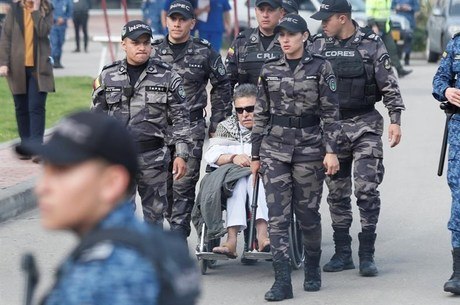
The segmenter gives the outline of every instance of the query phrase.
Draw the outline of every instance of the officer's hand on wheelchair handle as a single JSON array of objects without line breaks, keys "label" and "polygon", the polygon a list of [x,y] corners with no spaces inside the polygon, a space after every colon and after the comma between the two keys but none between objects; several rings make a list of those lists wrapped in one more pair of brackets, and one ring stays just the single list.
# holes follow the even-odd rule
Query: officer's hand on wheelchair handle
[{"label": "officer's hand on wheelchair handle", "polygon": [[328,175],[332,175],[336,174],[339,170],[340,166],[337,156],[337,154],[331,153],[326,153],[326,154],[323,160],[323,164],[326,170],[325,174]]},{"label": "officer's hand on wheelchair handle", "polygon": [[260,162],[260,160],[252,160],[250,165],[251,171],[253,178],[253,186],[254,186],[259,176]]},{"label": "officer's hand on wheelchair handle", "polygon": [[388,139],[390,147],[394,147],[399,144],[402,135],[400,126],[397,124],[391,124],[389,125],[388,134],[389,138]]},{"label": "officer's hand on wheelchair handle", "polygon": [[445,91],[445,97],[447,98],[448,102],[458,107],[460,107],[460,89],[455,88],[451,87],[452,88],[447,88]]},{"label": "officer's hand on wheelchair handle", "polygon": [[186,173],[187,170],[186,161],[180,157],[176,157],[174,160],[173,164],[173,168],[172,172],[174,177],[173,178],[174,180],[178,180],[182,178]]}]

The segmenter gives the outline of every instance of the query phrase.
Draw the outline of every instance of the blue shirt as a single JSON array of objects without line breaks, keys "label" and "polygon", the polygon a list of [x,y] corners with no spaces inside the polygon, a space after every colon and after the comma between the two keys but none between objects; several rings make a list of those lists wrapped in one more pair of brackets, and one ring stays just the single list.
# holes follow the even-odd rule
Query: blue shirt
[{"label": "blue shirt", "polygon": [[[72,259],[67,259],[60,268],[61,275],[45,301],[44,305],[79,305],[83,304],[138,305],[156,304],[159,292],[159,283],[152,263],[134,250],[117,244],[107,243],[101,243],[86,251],[76,262]],[[113,228],[124,228],[138,232],[148,233],[148,225],[136,219],[133,212],[131,203],[124,203],[111,212],[94,230]]]},{"label": "blue shirt", "polygon": [[406,17],[410,24],[411,29],[414,29],[416,26],[415,16],[415,12],[419,11],[420,9],[419,1],[417,0],[392,0],[391,7],[391,9],[395,9],[398,4],[400,5],[407,4],[411,6],[412,10],[410,11],[397,11],[397,14]]},{"label": "blue shirt", "polygon": [[437,71],[433,79],[433,89],[432,94],[435,99],[441,102],[447,101],[445,94],[446,88],[453,87],[460,88],[460,35],[459,35],[452,38],[447,45],[446,50],[443,54]]},{"label": "blue shirt", "polygon": [[198,21],[197,28],[200,31],[224,32],[225,31],[223,14],[231,9],[230,5],[228,0],[210,0],[210,10],[208,13],[208,17],[206,22]]},{"label": "blue shirt", "polygon": [[54,9],[53,14],[54,20],[56,20],[60,17],[61,17],[66,20],[71,18],[72,16],[73,8],[73,4],[72,0],[52,0],[52,4]]},{"label": "blue shirt", "polygon": [[150,18],[150,25],[154,34],[162,34],[161,15],[161,11],[164,5],[163,0],[143,0],[141,7],[143,14],[143,20],[146,21]]}]

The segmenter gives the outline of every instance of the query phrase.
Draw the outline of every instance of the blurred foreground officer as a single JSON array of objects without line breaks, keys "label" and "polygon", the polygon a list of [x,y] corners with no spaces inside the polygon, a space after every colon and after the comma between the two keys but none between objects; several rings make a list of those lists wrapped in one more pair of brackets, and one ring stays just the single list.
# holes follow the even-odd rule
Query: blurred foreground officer
[{"label": "blurred foreground officer", "polygon": [[460,56],[460,36],[457,32],[448,44],[445,52],[443,53],[439,68],[433,79],[433,95],[438,101],[443,102],[448,101],[453,107],[455,112],[449,121],[448,130],[448,142],[449,146],[448,161],[448,171],[447,176],[448,184],[451,190],[452,198],[451,216],[448,224],[448,228],[452,234],[451,238],[453,261],[453,273],[449,281],[444,284],[444,291],[456,294],[460,294],[460,113],[459,109],[460,105],[460,67],[458,63]]},{"label": "blurred foreground officer", "polygon": [[[30,142],[22,144],[16,148],[18,153],[28,155],[38,155],[44,159],[43,173],[37,184],[36,189],[42,224],[45,228],[55,230],[70,230],[79,236],[82,244],[100,231],[115,228],[148,235],[148,225],[138,221],[132,213],[132,206],[129,199],[130,191],[134,184],[138,167],[135,145],[126,129],[114,119],[101,114],[82,112],[71,115],[60,122],[46,144]],[[132,248],[109,242],[94,245],[77,258],[70,254],[59,269],[55,284],[42,303],[46,305],[75,304],[105,304],[115,305],[138,304],[157,304],[160,282],[156,270],[147,258]]]},{"label": "blurred foreground officer", "polygon": [[400,122],[401,112],[404,108],[397,80],[391,67],[389,55],[380,37],[371,32],[364,32],[351,17],[352,8],[347,0],[324,0],[319,12],[310,17],[321,21],[324,34],[317,34],[308,48],[312,52],[324,55],[331,63],[337,79],[337,91],[339,98],[342,133],[339,139],[339,149],[340,171],[335,175],[326,179],[329,190],[328,200],[334,232],[335,253],[330,262],[322,269],[327,272],[334,272],[355,268],[351,253],[351,237],[348,232],[352,222],[351,196],[352,192],[352,169],[355,185],[355,194],[361,217],[362,232],[358,234],[359,242],[360,274],[364,276],[375,276],[378,272],[374,260],[374,247],[376,236],[375,232],[380,210],[380,197],[377,189],[384,176],[382,138],[383,130],[383,118],[373,105],[382,99],[389,113],[390,121],[388,136],[390,147],[395,147],[400,141],[401,135]]},{"label": "blurred foreground officer", "polygon": [[252,134],[252,156],[251,169],[255,178],[260,168],[265,188],[269,213],[269,235],[275,273],[275,282],[272,287],[265,295],[267,301],[278,301],[293,297],[290,272],[291,268],[289,258],[289,230],[292,210],[295,214],[302,230],[305,255],[305,278],[303,286],[305,291],[318,291],[322,285],[319,264],[321,253],[321,219],[319,211],[323,183],[325,176],[334,174],[340,169],[336,153],[336,141],[340,131],[338,101],[336,94],[336,80],[330,64],[320,56],[304,51],[304,42],[308,39],[309,33],[305,20],[297,14],[287,14],[275,29],[284,54],[281,58],[268,60],[262,68],[259,84],[259,91],[254,116],[255,123]]},{"label": "blurred foreground officer", "polygon": [[189,113],[186,108],[185,93],[180,76],[171,70],[171,66],[157,60],[149,58],[151,51],[151,37],[152,33],[150,27],[142,21],[136,20],[128,22],[123,28],[121,45],[126,54],[126,58],[106,66],[94,83],[93,102],[93,110],[104,112],[122,122],[132,134],[139,147],[140,172],[137,180],[138,190],[142,200],[144,220],[161,225],[163,221],[163,215],[167,206],[166,189],[167,174],[170,157],[164,140],[168,123],[166,118],[172,119],[172,135],[176,151],[176,157],[173,164],[174,179],[179,179],[184,176],[186,169],[185,161],[188,157],[189,129]]},{"label": "blurred foreground officer", "polygon": [[[189,157],[187,161],[187,172],[183,179],[172,182],[172,177],[168,177],[168,193],[173,192],[168,198],[168,213],[171,229],[177,231],[187,238],[190,233],[191,212],[195,201],[195,188],[199,179],[206,125],[204,113],[208,102],[206,87],[210,79],[212,85],[211,94],[211,113],[209,131],[211,135],[215,132],[217,124],[231,114],[232,105],[230,94],[230,86],[220,54],[213,50],[206,40],[191,37],[190,32],[196,23],[192,5],[187,1],[179,0],[172,3],[168,12],[167,20],[168,34],[165,39],[156,40],[153,44],[152,57],[172,65],[172,69],[182,77],[187,101],[187,114],[190,119],[190,126],[192,141]],[[169,125],[167,142],[174,156],[174,140],[170,135],[174,125]]]},{"label": "blurred foreground officer", "polygon": [[257,0],[255,10],[258,26],[257,28],[244,30],[236,37],[228,51],[226,61],[226,67],[230,80],[232,93],[236,84],[250,83],[257,85],[261,67],[267,59],[275,58],[281,54],[281,49],[274,31],[275,26],[277,25],[284,12],[282,5],[281,0]]}]

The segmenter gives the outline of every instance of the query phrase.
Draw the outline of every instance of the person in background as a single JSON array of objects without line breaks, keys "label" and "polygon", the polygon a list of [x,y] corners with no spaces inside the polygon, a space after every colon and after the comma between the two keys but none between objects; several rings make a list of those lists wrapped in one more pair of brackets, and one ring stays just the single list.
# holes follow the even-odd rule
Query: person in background
[{"label": "person in background", "polygon": [[12,2],[11,0],[0,0],[0,36],[1,34],[3,22],[9,9]]},{"label": "person in background", "polygon": [[[212,47],[216,52],[220,52],[222,45],[223,36],[224,32],[228,37],[231,33],[231,18],[230,13],[231,7],[228,0],[210,0],[210,4],[207,6],[202,8],[198,7],[195,11],[198,21],[196,29],[198,30],[198,34],[200,38],[205,39],[210,42]],[[199,15],[206,11],[208,15],[206,21],[201,21]]]},{"label": "person in background", "polygon": [[83,34],[84,51],[88,53],[88,29],[89,9],[91,8],[91,4],[90,0],[73,0],[73,20],[75,32],[76,49],[72,52],[77,53],[81,51],[80,44],[80,29],[82,30]]},{"label": "person in background", "polygon": [[60,69],[65,67],[61,64],[62,51],[63,45],[65,41],[65,36],[67,27],[67,23],[70,18],[72,18],[73,4],[73,0],[52,0],[53,8],[54,9],[53,14],[54,19],[53,24],[50,35],[51,50],[52,56],[54,62],[53,67]]},{"label": "person in background", "polygon": [[282,6],[285,13],[286,14],[293,13],[298,14],[298,4],[296,0],[282,0]]},{"label": "person in background", "polygon": [[412,48],[412,42],[414,33],[416,26],[415,13],[420,10],[419,0],[392,0],[391,7],[399,15],[404,16],[408,20],[410,25],[410,29],[405,32],[403,52],[404,63],[407,67],[410,63],[410,55]]},{"label": "person in background", "polygon": [[[167,17],[170,6],[175,0],[164,0],[164,4],[161,13],[161,22],[163,29],[163,33],[165,36],[168,32],[167,23]],[[189,0],[188,2],[191,4],[195,14],[196,16],[197,1],[199,0]],[[191,32],[191,37],[195,36],[195,29],[193,28]]]},{"label": "person in background", "polygon": [[143,17],[143,21],[150,25],[152,29],[154,35],[163,35],[164,33],[163,28],[161,22],[161,14],[164,4],[164,0],[143,0],[141,7]]},{"label": "person in background", "polygon": [[447,181],[451,191],[451,205],[450,218],[448,222],[448,228],[451,233],[451,239],[453,266],[453,272],[450,278],[444,285],[444,291],[459,295],[460,293],[460,88],[460,68],[458,64],[458,55],[460,52],[460,34],[457,32],[449,42],[443,54],[437,71],[433,79],[433,87],[432,94],[435,99],[440,102],[447,102],[453,114],[448,123],[448,143],[449,145]]},{"label": "person in background", "polygon": [[[53,16],[52,5],[46,0],[21,0],[21,1],[13,3],[5,19],[0,40],[0,76],[6,76],[14,100],[17,125],[21,142],[28,140],[39,143],[43,142],[45,126],[45,108],[47,93],[55,90],[52,64],[50,58],[50,43],[48,39],[53,22]],[[22,155],[22,159],[29,159],[33,156]],[[39,161],[35,157],[33,161]]]}]

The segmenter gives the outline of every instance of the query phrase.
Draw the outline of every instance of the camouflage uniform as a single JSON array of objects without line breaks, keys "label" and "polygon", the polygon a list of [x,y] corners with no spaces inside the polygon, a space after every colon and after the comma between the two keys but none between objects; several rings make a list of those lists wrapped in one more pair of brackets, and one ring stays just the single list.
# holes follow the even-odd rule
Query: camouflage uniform
[{"label": "camouflage uniform", "polygon": [[[76,261],[71,257],[64,262],[59,269],[57,282],[42,303],[43,305],[74,304],[111,304],[115,305],[136,304],[156,304],[159,293],[159,281],[151,262],[141,254],[130,248],[120,244],[108,243],[101,243],[88,250]],[[131,204],[123,203],[113,211],[97,226],[95,230],[115,228],[121,228],[147,234],[149,229],[146,224],[138,221],[132,212]]]},{"label": "camouflage uniform", "polygon": [[[450,221],[449,219],[448,228],[452,233],[451,243],[453,248],[460,248],[460,114],[456,112],[449,121],[448,140],[449,145],[448,160],[448,168],[447,179],[452,195],[452,203]],[[433,81],[433,96],[439,101],[443,102],[447,101],[445,94],[446,89],[450,87],[460,88],[460,35],[456,34],[452,40],[448,43],[446,51],[443,55],[438,69]]]},{"label": "camouflage uniform", "polygon": [[137,179],[138,189],[142,201],[144,220],[162,225],[163,215],[167,205],[166,188],[167,171],[170,158],[164,143],[167,125],[167,117],[171,118],[173,125],[172,133],[177,152],[183,155],[188,155],[189,131],[189,117],[186,110],[185,93],[180,76],[171,70],[171,66],[151,58],[146,68],[141,74],[134,87],[130,86],[126,60],[118,61],[105,67],[96,81],[93,96],[93,110],[105,112],[121,121],[129,130],[139,145],[140,149],[139,160],[140,172]]},{"label": "camouflage uniform", "polygon": [[[336,153],[336,139],[340,132],[340,125],[338,121],[338,100],[335,92],[335,78],[330,64],[320,56],[306,52],[293,74],[284,57],[267,61],[261,71],[257,101],[254,114],[254,126],[252,132],[252,156],[261,156],[261,172],[266,192],[269,217],[270,238],[274,261],[288,261],[288,228],[290,223],[291,209],[295,212],[303,232],[304,243],[307,253],[317,253],[321,248],[321,228],[319,208],[325,171],[322,164],[325,153]],[[320,126],[320,118],[322,122],[323,130]]]},{"label": "camouflage uniform", "polygon": [[260,40],[260,30],[256,28],[254,29],[250,29],[240,32],[233,42],[227,53],[227,57],[225,62],[232,90],[236,84],[250,83],[257,85],[261,67],[267,59],[273,58],[281,56],[282,52],[276,35],[265,51]]},{"label": "camouflage uniform", "polygon": [[383,102],[388,109],[391,123],[400,125],[400,116],[404,106],[402,101],[396,76],[392,71],[388,53],[380,37],[370,32],[363,32],[355,22],[356,31],[344,46],[340,46],[340,41],[332,37],[325,37],[319,34],[314,37],[312,43],[307,48],[312,52],[322,54],[331,61],[338,83],[337,93],[340,99],[340,112],[342,128],[342,133],[339,138],[339,153],[340,169],[338,173],[332,177],[325,178],[329,189],[328,201],[334,230],[344,229],[348,230],[352,222],[351,198],[352,190],[351,173],[354,161],[353,173],[355,184],[355,194],[360,212],[362,230],[374,233],[377,224],[380,210],[380,201],[378,187],[382,181],[384,173],[382,140],[383,128],[383,118],[374,107],[375,102],[379,101],[383,94]]},{"label": "camouflage uniform", "polygon": [[[206,40],[190,38],[181,54],[175,58],[167,40],[160,39],[153,43],[152,56],[172,65],[174,71],[182,77],[190,116],[190,126],[192,141],[187,167],[187,174],[179,180],[172,182],[172,175],[169,175],[168,184],[169,219],[172,229],[181,229],[188,236],[190,232],[190,225],[191,213],[195,199],[195,186],[199,179],[201,159],[206,127],[205,120],[203,113],[208,101],[206,87],[210,79],[212,85],[211,96],[211,112],[209,133],[214,133],[218,123],[230,115],[232,106],[230,92],[230,86],[221,57],[210,45]],[[174,142],[168,131],[167,144],[173,146]],[[168,130],[172,131],[172,125]]]}]

